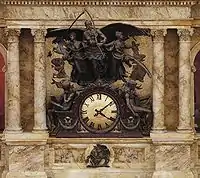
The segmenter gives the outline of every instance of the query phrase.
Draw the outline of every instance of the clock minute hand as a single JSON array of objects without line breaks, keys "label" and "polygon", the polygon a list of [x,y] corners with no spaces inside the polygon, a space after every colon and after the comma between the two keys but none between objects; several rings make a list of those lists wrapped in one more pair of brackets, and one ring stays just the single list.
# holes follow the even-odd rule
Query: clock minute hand
[{"label": "clock minute hand", "polygon": [[110,103],[105,106],[101,109],[98,111],[101,112],[105,109],[110,105],[111,105],[112,101]]},{"label": "clock minute hand", "polygon": [[107,119],[111,121],[115,121],[116,120],[111,117],[110,118],[106,116],[106,115],[100,112],[99,114]]}]

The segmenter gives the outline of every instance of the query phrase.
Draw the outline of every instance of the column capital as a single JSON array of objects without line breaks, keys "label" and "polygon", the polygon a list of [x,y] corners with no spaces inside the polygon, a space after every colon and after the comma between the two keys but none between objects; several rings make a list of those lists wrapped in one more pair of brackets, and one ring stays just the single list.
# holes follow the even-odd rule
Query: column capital
[{"label": "column capital", "polygon": [[167,33],[167,29],[151,29],[151,34],[153,37],[153,41],[162,41],[160,42],[164,41],[164,35],[165,37]]},{"label": "column capital", "polygon": [[191,41],[191,36],[193,35],[194,31],[194,29],[192,28],[188,28],[190,29],[179,29],[178,28],[177,33],[179,37],[179,41]]},{"label": "column capital", "polygon": [[21,31],[21,29],[10,29],[6,28],[5,31],[5,33],[8,38],[8,42],[11,43],[15,42],[19,42],[19,38]]},{"label": "column capital", "polygon": [[47,30],[45,29],[31,29],[31,32],[34,37],[34,42],[45,42],[45,37],[47,33]]}]

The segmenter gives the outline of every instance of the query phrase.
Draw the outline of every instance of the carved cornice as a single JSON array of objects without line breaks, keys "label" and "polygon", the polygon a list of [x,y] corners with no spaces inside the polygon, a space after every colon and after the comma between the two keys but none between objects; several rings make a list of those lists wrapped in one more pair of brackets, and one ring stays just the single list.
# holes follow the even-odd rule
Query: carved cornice
[{"label": "carved cornice", "polygon": [[173,1],[167,0],[145,0],[147,1],[139,0],[106,0],[97,1],[99,0],[85,0],[87,1],[79,0],[35,0],[1,0],[0,4],[9,5],[48,5],[67,6],[109,6],[107,5],[116,6],[164,6],[162,5],[169,6],[192,6],[192,5],[200,3],[195,0],[176,0],[178,1],[171,0]]}]

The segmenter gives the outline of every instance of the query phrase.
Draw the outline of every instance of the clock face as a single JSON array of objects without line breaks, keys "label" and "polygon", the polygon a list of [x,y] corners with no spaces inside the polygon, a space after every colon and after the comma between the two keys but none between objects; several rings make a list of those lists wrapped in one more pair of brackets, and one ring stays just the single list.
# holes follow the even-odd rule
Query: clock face
[{"label": "clock face", "polygon": [[116,125],[119,119],[119,109],[118,104],[115,99],[115,98],[110,95],[104,93],[98,92],[99,93],[94,93],[89,95],[85,98],[80,106],[80,114],[79,112],[81,122],[86,129],[94,133],[104,133],[109,131],[113,129]]}]

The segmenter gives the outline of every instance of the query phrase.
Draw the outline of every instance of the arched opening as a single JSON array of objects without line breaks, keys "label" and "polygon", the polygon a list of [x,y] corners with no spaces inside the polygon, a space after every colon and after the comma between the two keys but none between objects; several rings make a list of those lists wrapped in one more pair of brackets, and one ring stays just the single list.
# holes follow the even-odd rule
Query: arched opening
[{"label": "arched opening", "polygon": [[5,64],[3,54],[0,53],[0,131],[3,131],[5,127],[5,73],[4,68]]}]

